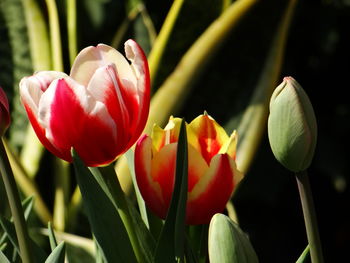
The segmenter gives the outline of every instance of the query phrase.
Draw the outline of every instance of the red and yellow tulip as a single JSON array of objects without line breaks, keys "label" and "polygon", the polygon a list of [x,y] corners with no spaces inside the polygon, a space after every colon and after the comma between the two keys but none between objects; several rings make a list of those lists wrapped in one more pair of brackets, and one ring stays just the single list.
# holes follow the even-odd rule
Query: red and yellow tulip
[{"label": "red and yellow tulip", "polygon": [[20,83],[20,90],[21,100],[25,108],[31,123],[38,137],[44,146],[55,155],[67,161],[72,161],[71,148],[75,149],[87,166],[96,166],[109,163],[133,145],[139,137],[145,125],[148,116],[150,99],[150,84],[148,64],[144,53],[138,44],[131,39],[124,43],[126,55],[131,64],[120,53],[110,46],[100,44],[95,47],[90,46],[82,50],[75,59],[69,76],[65,73],[53,71],[43,71],[22,79]]},{"label": "red and yellow tulip", "polygon": [[[188,144],[188,194],[186,212],[186,224],[201,224],[208,223],[213,215],[224,210],[226,204],[230,198],[237,183],[241,180],[242,176],[236,166],[235,160],[237,137],[235,130],[230,137],[229,137],[223,128],[212,118],[209,115],[205,114],[194,119],[191,123],[186,125]],[[165,219],[171,199],[174,186],[176,161],[177,144],[179,133],[181,118],[171,118],[164,130],[158,126],[154,126],[151,137],[146,135],[142,136],[136,144],[135,153],[135,170],[137,182],[141,193],[148,206],[158,217]]]}]

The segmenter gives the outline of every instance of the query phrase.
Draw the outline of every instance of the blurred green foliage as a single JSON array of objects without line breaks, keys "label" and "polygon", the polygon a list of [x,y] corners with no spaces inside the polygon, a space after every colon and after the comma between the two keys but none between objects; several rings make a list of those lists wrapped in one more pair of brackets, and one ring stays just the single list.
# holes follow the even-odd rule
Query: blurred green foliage
[{"label": "blurred green foliage", "polygon": [[[309,170],[326,262],[345,262],[350,259],[346,249],[350,243],[350,219],[346,211],[350,200],[348,155],[350,126],[350,106],[346,88],[347,79],[350,69],[350,33],[350,2],[345,0],[311,0],[298,2],[288,40],[281,77],[291,75],[301,84],[309,96],[315,111],[319,129],[315,158]],[[182,109],[177,115],[191,121],[205,110],[221,124],[227,123],[243,112],[256,85],[277,26],[287,2],[278,0],[267,0],[259,2],[234,31],[194,86]],[[266,135],[263,140],[251,169],[235,195],[234,202],[242,229],[247,232],[261,262],[295,262],[307,244],[295,180],[273,157]],[[32,69],[26,32],[20,0],[0,0],[0,84],[7,92],[11,101],[13,123],[9,134],[12,144],[21,149],[27,120],[17,94],[18,82],[21,77],[32,74]],[[142,4],[151,18],[155,31],[159,30],[173,1],[167,0],[162,1],[82,0],[78,1],[78,49],[100,43],[110,44],[125,19],[135,6]],[[185,2],[162,59],[159,74],[152,80],[154,91],[159,87],[194,41],[221,12],[226,1],[193,0]],[[128,25],[122,43],[128,38],[135,38],[148,54],[153,44],[143,18],[139,13]],[[53,172],[44,165],[36,179],[48,205],[52,205],[52,181],[46,175]],[[56,1],[59,9],[65,68],[69,72],[69,64],[67,42],[65,1]],[[82,220],[76,231],[84,232],[85,215],[78,215]],[[50,159],[50,155],[44,155],[43,163]],[[38,1],[45,11],[45,1]],[[3,191],[0,185],[1,201]]]}]

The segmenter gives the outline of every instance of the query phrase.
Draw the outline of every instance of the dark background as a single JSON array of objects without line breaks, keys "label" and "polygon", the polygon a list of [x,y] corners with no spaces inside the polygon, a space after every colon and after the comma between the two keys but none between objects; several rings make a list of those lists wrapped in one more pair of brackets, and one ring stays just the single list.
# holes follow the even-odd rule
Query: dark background
[{"label": "dark background", "polygon": [[[350,1],[346,0],[300,0],[296,8],[287,43],[280,81],[286,76],[293,76],[307,92],[314,107],[318,124],[318,142],[313,162],[309,170],[309,175],[315,203],[325,262],[349,262],[350,228],[348,211],[350,206],[349,189],[349,157],[350,109],[347,80],[350,70]],[[288,1],[274,0],[261,0],[240,23],[230,36],[194,86],[182,109],[176,114],[190,121],[205,110],[223,126],[244,110],[256,85],[273,37],[286,5]],[[233,199],[238,215],[241,227],[249,236],[261,262],[295,262],[307,244],[300,202],[294,175],[284,169],[275,159],[271,151],[265,134],[251,168]],[[153,81],[154,92],[172,71],[182,56],[195,40],[221,12],[220,1],[193,0],[185,2],[181,17],[177,23],[163,59],[159,74]],[[119,0],[78,0],[78,31],[79,48],[100,43],[111,43],[115,32],[125,16],[126,2]],[[18,66],[8,51],[13,49],[14,43],[3,41],[0,46],[0,81],[14,104],[19,77],[31,74],[30,62],[26,63],[26,55],[20,64],[20,73],[15,73]],[[158,32],[171,5],[171,0],[158,1],[146,0],[145,5]],[[130,26],[125,38],[135,38],[148,53],[150,45],[139,17]],[[0,27],[1,37],[6,40],[9,36],[6,26],[6,14],[0,13]],[[16,116],[12,129],[22,130],[26,122]],[[58,1],[61,22],[65,20],[64,1]],[[63,43],[67,42],[65,28],[61,26]],[[66,62],[68,61],[67,45],[63,45]],[[43,183],[38,182],[44,192],[48,190]],[[20,143],[13,139],[13,143],[20,148]],[[65,71],[69,72],[69,66],[67,62]]]}]

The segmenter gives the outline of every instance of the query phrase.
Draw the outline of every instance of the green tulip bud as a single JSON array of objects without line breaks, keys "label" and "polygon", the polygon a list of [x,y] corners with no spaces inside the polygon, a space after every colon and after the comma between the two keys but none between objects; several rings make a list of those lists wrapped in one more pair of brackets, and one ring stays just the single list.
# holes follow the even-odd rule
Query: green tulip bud
[{"label": "green tulip bud", "polygon": [[307,95],[298,82],[291,77],[285,77],[282,82],[275,90],[272,95],[270,102],[270,113],[268,121],[268,136],[273,153],[277,160],[288,169],[294,172],[299,172],[308,168],[312,160],[314,154],[317,138],[317,124],[313,108]]},{"label": "green tulip bud", "polygon": [[209,261],[212,263],[258,263],[258,259],[253,247],[252,246],[248,237],[240,228],[237,224],[233,222],[230,218],[223,214],[215,214],[212,218],[209,226],[208,245]]}]

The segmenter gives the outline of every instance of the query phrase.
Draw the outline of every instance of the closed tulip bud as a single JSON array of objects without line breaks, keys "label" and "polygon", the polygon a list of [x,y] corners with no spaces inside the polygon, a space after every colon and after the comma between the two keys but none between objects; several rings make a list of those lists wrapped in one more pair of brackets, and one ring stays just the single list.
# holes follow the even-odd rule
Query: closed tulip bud
[{"label": "closed tulip bud", "polygon": [[0,136],[2,136],[5,132],[8,127],[9,127],[10,121],[10,116],[9,105],[8,100],[6,94],[2,88],[0,86]]},{"label": "closed tulip bud", "polygon": [[57,156],[69,162],[72,161],[71,148],[75,149],[87,166],[97,166],[110,163],[127,150],[135,143],[143,130],[148,116],[150,100],[150,81],[147,61],[144,53],[138,44],[132,40],[128,40],[125,44],[125,50],[127,59],[112,47],[102,44],[85,48],[79,53],[74,62],[69,76],[65,73],[53,71],[41,71],[29,77],[24,77],[20,83],[20,96],[31,123],[39,139],[46,148]]},{"label": "closed tulip bud", "polygon": [[270,113],[268,121],[268,136],[272,150],[277,160],[288,169],[294,172],[299,172],[308,168],[312,160],[314,154],[317,138],[317,124],[313,108],[307,95],[298,82],[291,77],[285,77],[282,82],[275,90],[272,95],[270,102]]}]

